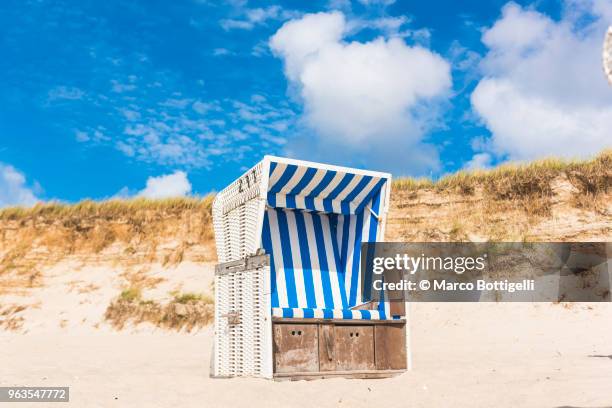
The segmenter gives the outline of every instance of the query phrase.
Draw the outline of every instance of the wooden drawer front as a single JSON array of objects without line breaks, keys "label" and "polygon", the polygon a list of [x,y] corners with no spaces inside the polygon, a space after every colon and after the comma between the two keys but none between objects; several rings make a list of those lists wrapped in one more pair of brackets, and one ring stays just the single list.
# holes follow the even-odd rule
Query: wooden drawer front
[{"label": "wooden drawer front", "polygon": [[318,328],[316,324],[274,324],[274,356],[275,372],[279,373],[290,372],[315,372],[319,370],[318,353]]},{"label": "wooden drawer front", "polygon": [[376,369],[380,370],[395,369],[407,369],[406,354],[406,340],[405,325],[379,325],[375,327],[375,343]]},{"label": "wooden drawer front", "polygon": [[374,326],[367,326],[347,325],[345,326],[336,326],[334,336],[334,352],[336,363],[336,370],[340,371],[351,370],[371,370],[375,369],[374,354]]}]

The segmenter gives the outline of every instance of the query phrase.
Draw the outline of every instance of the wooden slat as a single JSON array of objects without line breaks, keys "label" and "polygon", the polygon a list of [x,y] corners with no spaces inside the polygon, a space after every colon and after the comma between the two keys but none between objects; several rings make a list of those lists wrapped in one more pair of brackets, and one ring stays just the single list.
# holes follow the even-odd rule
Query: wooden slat
[{"label": "wooden slat", "polygon": [[319,327],[319,371],[336,371],[336,348],[334,332],[334,324],[321,324]]},{"label": "wooden slat", "polygon": [[386,325],[387,326],[375,326],[375,351],[376,369],[380,370],[397,369],[407,369],[406,348],[406,327]]},{"label": "wooden slat", "polygon": [[339,371],[317,372],[306,372],[282,373],[274,374],[274,378],[276,381],[297,380],[309,380],[331,378],[355,378],[359,379],[376,378],[387,378],[399,375],[407,371],[405,370],[360,370],[356,371]]}]

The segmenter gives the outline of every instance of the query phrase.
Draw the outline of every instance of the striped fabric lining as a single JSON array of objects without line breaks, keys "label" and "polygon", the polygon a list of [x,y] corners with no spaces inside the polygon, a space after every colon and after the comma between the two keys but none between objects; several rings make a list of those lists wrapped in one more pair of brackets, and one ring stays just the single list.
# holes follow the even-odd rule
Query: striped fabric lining
[{"label": "striped fabric lining", "polygon": [[307,210],[348,215],[359,213],[382,187],[387,180],[386,178],[358,174],[283,163],[271,162],[270,167],[269,186],[267,196],[268,205],[273,208],[303,209]]},{"label": "striped fabric lining", "polygon": [[[271,306],[276,317],[314,317],[356,319],[389,319],[389,303],[381,302],[378,310],[360,311],[350,309],[362,303],[360,264],[362,242],[376,242],[379,228],[378,214],[381,209],[381,194],[389,178],[271,161],[270,165],[266,207],[262,232],[262,246],[271,258]],[[365,285],[369,285],[372,277],[366,277]]]},{"label": "striped fabric lining", "polygon": [[317,308],[337,309],[348,308],[348,301],[337,247],[337,241],[332,233],[337,221],[337,215],[281,209],[269,209],[265,213],[262,239],[263,247],[271,257],[272,292],[271,303],[272,307],[291,308]]},{"label": "striped fabric lining", "polygon": [[[313,310],[319,310],[318,314],[323,313],[350,316],[343,318],[385,319],[388,314],[388,303],[382,302],[378,311],[352,311],[348,309],[362,303],[360,267],[361,242],[376,242],[379,220],[367,209],[356,215],[333,214],[278,208],[268,208],[265,212],[262,239],[263,248],[271,257],[271,304],[273,309],[286,310],[282,313],[285,317],[294,313],[288,310],[305,310],[307,317]],[[368,204],[374,212],[378,212],[380,205],[380,193],[375,195]],[[334,312],[321,312],[325,310]]]},{"label": "striped fabric lining", "polygon": [[401,316],[389,316],[388,313],[383,310],[345,310],[323,309],[301,308],[272,308],[272,316],[282,318],[311,318],[334,319],[374,320],[398,320],[402,318]]}]

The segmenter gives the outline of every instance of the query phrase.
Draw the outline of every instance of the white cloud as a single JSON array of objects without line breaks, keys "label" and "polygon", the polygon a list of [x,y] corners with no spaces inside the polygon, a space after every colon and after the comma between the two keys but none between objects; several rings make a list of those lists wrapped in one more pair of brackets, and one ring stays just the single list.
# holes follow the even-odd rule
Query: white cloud
[{"label": "white cloud", "polygon": [[112,139],[104,133],[106,129],[102,126],[98,126],[97,128],[93,129],[89,129],[89,131],[75,130],[75,139],[79,142],[84,143],[82,142],[87,142],[98,143],[107,142]]},{"label": "white cloud", "polygon": [[263,8],[242,8],[241,11],[243,15],[240,19],[224,19],[220,21],[221,27],[227,31],[234,29],[251,30],[257,26],[266,24],[268,20],[284,20],[296,16],[296,12],[286,10],[277,5],[274,5]]},{"label": "white cloud", "polygon": [[269,50],[268,45],[266,41],[260,41],[254,45],[251,50],[251,55],[257,57],[261,57],[266,55],[269,54]]},{"label": "white cloud", "polygon": [[501,18],[483,34],[482,41],[490,49],[480,64],[484,78],[479,83],[471,97],[473,107],[491,133],[491,137],[487,144],[489,153],[513,160],[527,160],[549,155],[572,157],[590,155],[612,144],[612,95],[601,70],[601,50],[603,35],[612,15],[612,2],[574,0],[565,2],[564,14],[559,22],[541,13],[509,2],[503,9]]},{"label": "white cloud", "polygon": [[148,108],[135,111],[133,117],[138,120],[128,120],[125,124],[122,132],[124,137],[114,141],[116,148],[129,157],[144,161],[165,165],[199,166],[206,167],[210,165],[209,157],[212,153],[201,142],[205,140],[213,144],[222,142],[221,136],[211,141],[214,133],[206,119],[200,116],[210,111],[216,109],[216,105],[186,98],[172,97],[158,103],[155,108]]},{"label": "white cloud", "polygon": [[161,198],[185,196],[191,193],[192,187],[185,172],[181,171],[175,171],[174,173],[155,177],[149,177],[146,183],[146,187],[138,193],[138,196],[149,198]]},{"label": "white cloud", "polygon": [[213,51],[213,56],[228,56],[233,54],[232,51],[229,50],[225,48],[215,48]]},{"label": "white cloud", "polygon": [[75,87],[59,86],[52,89],[48,92],[48,101],[61,100],[80,100],[85,96],[85,92],[79,88]]},{"label": "white cloud", "polygon": [[480,54],[461,45],[460,41],[454,40],[449,49],[449,56],[452,62],[453,67],[459,71],[466,72],[471,76],[474,75],[480,62],[481,58]]},{"label": "white cloud", "polygon": [[490,154],[486,153],[478,153],[473,156],[471,160],[466,163],[463,167],[463,169],[468,170],[473,170],[486,169],[491,167],[492,163],[492,158]]},{"label": "white cloud", "polygon": [[122,93],[132,91],[137,88],[136,87],[133,83],[123,83],[117,80],[111,80],[111,88],[113,92],[118,93]]},{"label": "white cloud", "polygon": [[[382,17],[370,19],[355,19],[348,21],[347,28],[348,31],[358,31],[365,28],[369,28],[379,30],[386,34],[387,36],[408,37],[414,35],[414,31],[408,30],[400,31],[402,27],[410,21],[406,16],[391,17],[385,16],[387,17]],[[426,32],[429,33],[429,31],[425,29]]]},{"label": "white cloud", "polygon": [[87,132],[77,130],[75,133],[75,137],[78,142],[86,142],[90,140],[90,138]]},{"label": "white cloud", "polygon": [[121,108],[120,111],[128,121],[136,121],[140,119],[141,117],[140,113],[134,110],[125,108]]},{"label": "white cloud", "polygon": [[395,3],[396,0],[358,0],[359,2],[360,3],[366,6],[380,5],[384,6],[388,6],[394,3]]},{"label": "white cloud", "polygon": [[[86,145],[111,144],[122,153],[134,160],[165,166],[187,168],[197,167],[210,169],[214,165],[216,160],[240,161],[248,154],[254,155],[255,149],[273,152],[270,141],[274,137],[279,137],[293,122],[294,113],[284,101],[275,106],[260,95],[255,95],[246,103],[232,99],[218,100],[203,100],[183,97],[180,92],[173,92],[172,95],[150,104],[144,103],[144,96],[139,96],[140,101],[137,105],[131,98],[124,108],[115,108],[116,114],[112,126],[85,126],[75,129],[75,138]],[[233,130],[243,130],[246,125],[257,126],[257,131],[250,136],[248,142],[244,142],[243,132],[239,132],[239,138]],[[124,99],[112,100],[114,106],[122,103]]]},{"label": "white cloud", "polygon": [[303,121],[316,135],[294,147],[289,146],[288,151],[304,151],[304,147],[316,148],[320,154],[333,150],[333,154],[325,154],[341,160],[382,166],[386,169],[424,171],[437,167],[437,152],[432,147],[421,144],[424,133],[431,123],[416,111],[425,104],[432,104],[431,109],[436,110],[433,101],[448,95],[451,83],[450,65],[438,55],[420,46],[409,46],[400,38],[378,38],[369,42],[343,42],[350,25],[340,11],[307,15],[300,19],[285,23],[270,40],[270,47],[276,56],[284,60],[286,77],[304,105]]},{"label": "white cloud", "polygon": [[234,29],[238,29],[249,30],[253,29],[255,25],[254,23],[247,20],[223,19],[220,23],[223,29],[227,31]]},{"label": "white cloud", "polygon": [[203,115],[210,111],[220,110],[221,109],[217,106],[216,102],[203,102],[199,100],[196,100],[192,105],[192,109],[196,112],[202,115]]},{"label": "white cloud", "polygon": [[169,98],[159,104],[163,107],[168,107],[180,109],[184,109],[187,106],[192,103],[192,100],[188,98]]},{"label": "white cloud", "polygon": [[246,12],[248,20],[254,23],[260,23],[272,18],[276,18],[282,10],[279,6],[272,6],[265,8],[259,8],[251,9]]},{"label": "white cloud", "polygon": [[25,175],[12,166],[7,164],[0,163],[0,207],[15,205],[32,205],[39,201],[34,192],[33,189],[27,186]]},{"label": "white cloud", "polygon": [[331,10],[344,10],[348,12],[350,12],[352,8],[351,1],[349,0],[329,0],[327,4],[327,8]]}]

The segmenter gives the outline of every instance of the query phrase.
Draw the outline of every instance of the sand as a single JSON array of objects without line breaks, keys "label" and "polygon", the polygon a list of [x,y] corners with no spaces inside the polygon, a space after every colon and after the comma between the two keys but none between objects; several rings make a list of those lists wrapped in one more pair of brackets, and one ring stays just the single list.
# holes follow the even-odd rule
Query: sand
[{"label": "sand", "polygon": [[30,333],[43,334],[68,333],[115,332],[113,328],[104,319],[105,312],[110,303],[119,296],[122,290],[131,286],[129,279],[138,273],[141,278],[156,283],[142,289],[143,299],[157,301],[163,304],[171,300],[174,292],[203,294],[212,296],[212,283],[214,279],[214,264],[185,261],[177,265],[169,266],[158,263],[145,264],[130,268],[120,264],[114,266],[111,257],[101,261],[88,259],[86,263],[76,257],[68,257],[52,266],[41,269],[43,285],[30,288],[16,288],[12,293],[0,294],[0,311],[5,307],[13,307],[22,306],[23,310],[0,317],[0,333],[2,333],[3,319],[15,319],[19,322],[17,331],[24,334]]},{"label": "sand", "polygon": [[478,407],[541,407],[574,406],[593,407],[612,406],[612,304],[450,304],[413,304],[411,324],[414,366],[412,371],[395,378],[382,380],[353,380],[339,379],[291,382],[277,382],[259,379],[238,379],[226,380],[209,378],[209,361],[212,337],[210,327],[193,334],[167,332],[147,327],[114,333],[102,329],[76,332],[69,330],[43,331],[31,330],[24,334],[0,332],[0,385],[71,386],[71,406],[88,407],[427,407],[437,406]]}]

